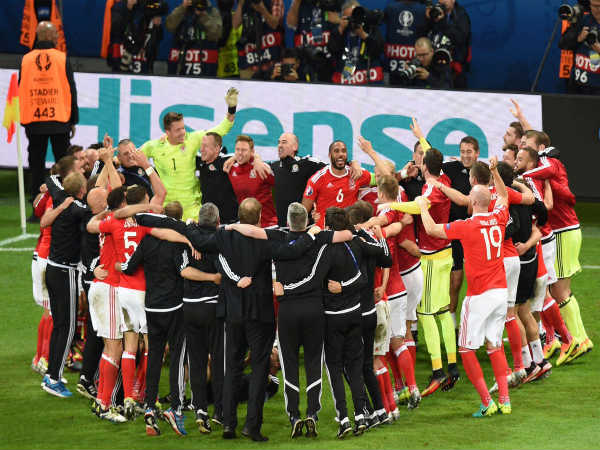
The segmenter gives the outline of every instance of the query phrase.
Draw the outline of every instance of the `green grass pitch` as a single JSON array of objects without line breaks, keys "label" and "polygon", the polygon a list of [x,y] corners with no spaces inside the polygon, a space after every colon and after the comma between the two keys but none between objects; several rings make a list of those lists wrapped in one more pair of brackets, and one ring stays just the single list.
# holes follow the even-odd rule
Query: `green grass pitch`
[{"label": "green grass pitch", "polygon": [[[597,345],[595,350],[570,364],[554,369],[550,378],[511,391],[512,415],[477,420],[470,417],[479,405],[478,396],[461,369],[461,379],[450,393],[439,392],[424,400],[418,409],[411,412],[401,409],[401,419],[393,424],[373,430],[360,437],[350,437],[343,441],[335,439],[337,428],[328,381],[324,379],[318,438],[314,440],[302,437],[292,441],[289,437],[289,423],[285,414],[282,390],[265,405],[263,433],[271,439],[266,443],[257,444],[241,437],[234,441],[223,441],[220,428],[207,437],[196,430],[192,412],[186,413],[187,438],[177,437],[165,422],[160,422],[162,436],[146,437],[143,419],[121,425],[100,421],[89,410],[88,401],[76,393],[69,399],[57,399],[40,390],[40,376],[29,368],[35,350],[37,327],[42,310],[32,300],[31,273],[31,251],[7,251],[0,248],[0,368],[0,449],[63,449],[96,448],[100,449],[241,448],[321,448],[328,449],[373,448],[472,448],[501,449],[524,448],[598,448],[600,444],[600,390],[597,385],[600,365],[600,281],[600,217],[598,204],[580,204],[577,209],[583,228],[582,264],[588,267],[573,280],[573,289],[577,296],[588,335]],[[19,234],[19,217],[15,171],[0,171],[0,241]],[[418,350],[416,370],[419,387],[424,388],[430,373],[430,364],[422,341]],[[480,350],[479,356],[488,384],[492,383],[493,374],[486,353]],[[30,239],[3,246],[32,248],[36,241]],[[74,390],[78,374],[65,372],[70,388]],[[163,370],[160,395],[167,393],[167,379]],[[245,404],[240,406],[239,416],[242,424],[245,414]],[[39,227],[28,224],[28,233],[38,233]],[[510,350],[506,344],[506,355],[511,363]]]}]

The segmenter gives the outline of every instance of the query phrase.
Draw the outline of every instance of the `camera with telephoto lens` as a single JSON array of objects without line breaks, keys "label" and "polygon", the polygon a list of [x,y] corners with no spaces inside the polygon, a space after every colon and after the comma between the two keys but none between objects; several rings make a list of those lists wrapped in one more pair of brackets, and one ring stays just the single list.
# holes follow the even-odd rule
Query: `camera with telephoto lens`
[{"label": "camera with telephoto lens", "polygon": [[439,20],[441,18],[446,15],[446,11],[443,5],[439,4],[434,5],[432,0],[426,0],[425,4],[427,8],[431,8],[430,11],[430,18],[435,21]]},{"label": "camera with telephoto lens", "polygon": [[590,47],[591,47],[597,43],[598,43],[599,39],[598,38],[598,31],[595,27],[588,32],[588,33],[585,39],[585,43]]},{"label": "camera with telephoto lens", "polygon": [[350,29],[355,30],[361,27],[366,30],[376,27],[383,23],[384,15],[382,11],[376,9],[374,10],[369,10],[365,8],[360,6],[356,6],[352,11],[351,15],[348,20]]},{"label": "camera with telephoto lens", "polygon": [[559,17],[563,20],[567,20],[573,23],[577,22],[586,12],[590,13],[590,0],[579,0],[575,5],[564,4],[560,5],[558,11]]},{"label": "camera with telephoto lens", "polygon": [[294,68],[294,64],[281,64],[281,75],[284,76],[290,75],[293,72]]},{"label": "camera with telephoto lens", "polygon": [[452,55],[453,45],[451,39],[445,35],[441,33],[430,33],[429,37],[431,41],[433,50],[432,65],[440,65],[449,64],[452,60]]},{"label": "camera with telephoto lens", "polygon": [[404,67],[398,70],[398,75],[402,80],[407,81],[412,80],[416,77],[417,73],[417,68],[422,67],[421,61],[417,58],[413,58],[413,59],[405,64]]}]

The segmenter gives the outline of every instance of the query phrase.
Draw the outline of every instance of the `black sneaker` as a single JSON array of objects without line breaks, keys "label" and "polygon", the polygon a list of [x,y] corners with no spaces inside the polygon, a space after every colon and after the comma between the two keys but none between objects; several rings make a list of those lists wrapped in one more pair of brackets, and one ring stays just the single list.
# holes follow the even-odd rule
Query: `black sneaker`
[{"label": "black sneaker", "polygon": [[81,375],[76,388],[78,393],[87,398],[91,400],[95,399],[97,395],[97,389],[92,381],[88,381],[84,375]]},{"label": "black sneaker", "polygon": [[234,428],[229,426],[224,426],[222,437],[225,439],[235,439],[236,437],[236,433]]},{"label": "black sneaker", "polygon": [[304,422],[300,419],[296,417],[292,417],[291,419],[290,417],[291,431],[291,438],[296,438],[302,436],[302,431]]},{"label": "black sneaker", "polygon": [[218,414],[216,413],[212,416],[211,420],[213,423],[218,425],[223,426],[224,420],[224,418],[222,414]]},{"label": "black sneaker", "polygon": [[359,419],[355,419],[355,423],[353,433],[355,436],[359,436],[363,434],[367,428],[367,424],[365,419],[364,417]]},{"label": "black sneaker", "polygon": [[367,429],[368,430],[375,428],[380,425],[380,422],[378,417],[374,412],[372,415],[368,417],[366,421]]},{"label": "black sneaker", "polygon": [[345,421],[341,422],[337,433],[337,437],[338,439],[342,439],[352,432],[352,428],[348,419],[346,417]]},{"label": "black sneaker", "polygon": [[156,412],[153,408],[148,408],[145,413],[144,418],[146,429],[146,434],[151,436],[155,436],[160,435],[160,429],[158,426],[156,418]]},{"label": "black sneaker", "polygon": [[200,410],[199,410],[197,411],[196,412],[196,422],[198,426],[200,433],[206,434],[211,433],[211,426],[210,421],[208,415]]},{"label": "black sneaker", "polygon": [[430,378],[429,383],[427,387],[421,394],[422,398],[432,394],[446,382],[447,377],[442,369],[438,369],[433,372]]},{"label": "black sneaker", "polygon": [[307,417],[304,422],[304,427],[306,428],[306,432],[305,436],[308,437],[317,437],[317,434],[318,435],[316,422],[318,420],[316,416],[307,416]]},{"label": "black sneaker", "polygon": [[460,380],[460,374],[456,363],[452,363],[448,365],[448,375],[445,381],[441,386],[442,390],[446,392],[451,390],[455,386],[456,382]]},{"label": "black sneaker", "polygon": [[378,420],[380,425],[390,424],[390,420],[388,415],[385,411],[378,415]]}]

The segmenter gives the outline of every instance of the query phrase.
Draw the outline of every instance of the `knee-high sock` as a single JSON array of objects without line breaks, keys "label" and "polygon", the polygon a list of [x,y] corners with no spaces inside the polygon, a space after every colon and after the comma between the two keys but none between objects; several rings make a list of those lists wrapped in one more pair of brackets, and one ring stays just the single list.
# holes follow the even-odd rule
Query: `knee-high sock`
[{"label": "knee-high sock", "polygon": [[549,303],[554,300],[550,297],[546,297],[545,299],[543,308],[540,314],[541,321],[546,333],[545,334],[545,341],[544,345],[549,345],[555,338],[555,331],[552,320],[551,321],[548,313],[544,310],[549,307]]},{"label": "knee-high sock", "polygon": [[576,316],[577,321],[578,325],[578,329],[581,335],[583,341],[589,339],[588,335],[587,334],[582,320],[580,310],[577,299],[576,299],[574,294],[571,294],[570,299],[571,297],[571,302],[574,303],[575,316]]},{"label": "knee-high sock", "polygon": [[98,374],[97,395],[96,399],[100,402],[103,397],[104,381],[105,377],[104,370],[104,366],[106,362],[102,356],[104,355],[103,353],[100,359],[98,370]]},{"label": "knee-high sock", "polygon": [[523,369],[523,362],[521,352],[521,337],[519,327],[515,316],[508,318],[505,324],[510,346],[513,359],[514,370],[517,371]]},{"label": "knee-high sock", "polygon": [[392,350],[385,354],[385,358],[389,366],[391,367],[394,378],[394,386],[397,391],[403,390],[404,385],[401,371],[396,358]]},{"label": "knee-high sock", "polygon": [[143,399],[144,395],[147,364],[148,354],[146,350],[142,356],[140,363],[138,364],[136,378],[134,385],[134,394],[137,394],[140,399]]},{"label": "knee-high sock", "polygon": [[437,316],[440,322],[445,347],[449,364],[456,363],[456,333],[455,324],[449,312],[445,312]]},{"label": "knee-high sock", "polygon": [[391,390],[391,383],[389,377],[389,373],[387,368],[383,367],[375,372],[378,383],[381,393],[382,399],[386,412],[390,412],[393,411],[395,404]]},{"label": "knee-high sock", "polygon": [[427,349],[430,355],[432,363],[432,369],[437,370],[442,368],[441,355],[441,347],[439,331],[435,319],[432,315],[419,315],[419,319],[421,322],[426,343]]},{"label": "knee-high sock", "polygon": [[413,361],[411,356],[405,344],[401,346],[401,347],[394,352],[399,366],[402,373],[411,392],[417,387],[415,377]]},{"label": "knee-high sock", "polygon": [[49,352],[50,340],[53,328],[53,319],[51,315],[47,316],[44,334],[43,347],[42,352],[42,356],[48,360],[49,356]]},{"label": "knee-high sock", "polygon": [[416,346],[414,340],[405,340],[405,344],[411,356],[413,362],[413,366],[416,365]]},{"label": "knee-high sock", "polygon": [[503,348],[499,348],[492,351],[488,351],[488,353],[494,373],[496,381],[498,385],[499,399],[500,403],[510,403],[507,379],[507,373],[508,367]]},{"label": "knee-high sock", "polygon": [[577,317],[577,308],[572,300],[571,296],[564,301],[559,304],[560,312],[565,323],[571,335],[576,341],[579,344],[586,340],[582,337],[583,335],[579,328],[579,321]]},{"label": "knee-high sock", "polygon": [[105,380],[103,382],[101,404],[106,408],[110,406],[111,402],[111,397],[117,378],[119,370],[119,364],[103,352],[102,358],[105,362],[103,368],[103,372],[105,372],[100,376]]},{"label": "knee-high sock", "polygon": [[[477,357],[474,351],[465,349],[460,352],[463,363],[463,366],[469,379],[479,394],[483,405],[487,407],[491,401],[491,397],[487,388],[480,365],[477,359]],[[507,376],[505,372],[503,376]]]},{"label": "knee-high sock", "polygon": [[540,364],[542,361],[544,356],[543,354],[543,350],[542,345],[539,338],[529,342],[529,345],[533,359],[536,364]]},{"label": "knee-high sock", "polygon": [[124,351],[122,355],[121,364],[122,375],[123,381],[123,389],[125,398],[133,398],[133,388],[135,380],[136,354]]},{"label": "knee-high sock", "polygon": [[46,323],[46,317],[42,316],[40,319],[38,326],[37,341],[36,351],[35,358],[34,362],[37,362],[42,355],[43,346],[44,334]]},{"label": "knee-high sock", "polygon": [[[572,337],[563,320],[558,306],[555,300],[551,297],[546,297],[541,315],[542,320],[546,319],[553,331],[556,330],[560,334],[563,343],[570,344]],[[546,342],[548,342],[548,329],[546,326],[546,322],[543,323],[547,331],[546,338]]]}]

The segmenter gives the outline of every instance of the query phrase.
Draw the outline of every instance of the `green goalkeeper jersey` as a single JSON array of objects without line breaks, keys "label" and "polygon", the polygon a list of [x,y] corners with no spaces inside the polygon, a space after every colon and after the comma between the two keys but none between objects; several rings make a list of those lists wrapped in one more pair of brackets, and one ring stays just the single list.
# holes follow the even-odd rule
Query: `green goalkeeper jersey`
[{"label": "green goalkeeper jersey", "polygon": [[226,135],[234,125],[226,117],[220,124],[210,130],[202,130],[186,133],[183,144],[172,145],[165,139],[157,139],[146,142],[141,148],[147,157],[152,159],[155,167],[167,191],[165,203],[177,200],[182,204],[184,212],[183,220],[190,218],[197,219],[201,203],[200,183],[195,173],[196,169],[196,157],[201,146],[203,136],[208,132],[215,132],[222,136]]}]

